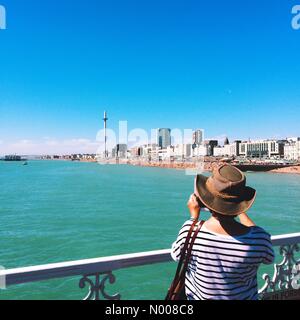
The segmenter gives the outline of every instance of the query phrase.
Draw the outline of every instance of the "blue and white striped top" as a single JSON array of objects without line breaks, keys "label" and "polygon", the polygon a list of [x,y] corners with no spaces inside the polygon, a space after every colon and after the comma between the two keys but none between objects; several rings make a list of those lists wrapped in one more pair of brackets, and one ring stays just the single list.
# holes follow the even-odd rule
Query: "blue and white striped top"
[{"label": "blue and white striped top", "polygon": [[[241,236],[231,236],[217,234],[208,230],[204,225],[200,231],[195,241],[192,252],[190,261],[186,275],[186,295],[189,300],[257,300],[258,296],[257,277],[257,272],[258,268],[261,263],[270,264],[274,262],[274,253],[269,235],[266,231],[259,227],[251,227],[249,232]],[[175,261],[179,261],[181,252],[192,223],[190,219],[189,221],[185,222],[180,231],[177,240],[172,246],[172,257]]]}]

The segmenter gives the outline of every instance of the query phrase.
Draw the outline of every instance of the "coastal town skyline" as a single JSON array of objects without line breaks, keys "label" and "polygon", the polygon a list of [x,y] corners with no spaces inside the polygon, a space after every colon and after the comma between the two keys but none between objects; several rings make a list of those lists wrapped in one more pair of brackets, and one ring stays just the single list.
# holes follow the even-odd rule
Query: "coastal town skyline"
[{"label": "coastal town skyline", "polygon": [[[128,130],[128,122],[119,122],[119,132],[114,132],[107,124],[107,113],[105,110],[104,115],[104,128],[100,129],[95,140],[81,139],[73,139],[63,141],[63,146],[71,145],[72,149],[68,152],[49,152],[53,146],[55,148],[60,146],[60,142],[46,137],[42,140],[46,146],[45,152],[39,153],[40,152],[17,152],[18,146],[25,147],[25,151],[27,146],[35,148],[41,146],[28,140],[24,140],[19,144],[12,144],[14,149],[5,152],[5,148],[1,148],[5,144],[0,139],[0,143],[0,156],[15,155],[38,156],[62,156],[85,155],[103,155],[111,158],[114,151],[118,146],[126,146],[126,153],[137,148],[148,146],[165,150],[170,147],[175,148],[186,146],[194,148],[213,142],[213,148],[219,149],[218,153],[227,145],[238,142],[243,143],[247,143],[278,142],[289,145],[292,142],[300,141],[300,135],[285,137],[271,137],[251,139],[251,136],[246,139],[238,138],[232,138],[225,134],[214,137],[210,137],[206,135],[206,130],[199,127],[195,129],[185,129],[181,130],[177,128],[172,129],[168,127],[151,129],[148,135],[146,130],[139,128]],[[82,151],[82,143],[89,147]],[[300,158],[300,144],[298,152]]]},{"label": "coastal town skyline", "polygon": [[[112,150],[116,145],[121,144],[125,141],[129,148],[134,147],[138,147],[149,144],[159,144],[157,141],[157,131],[162,130],[170,130],[170,141],[172,141],[169,145],[175,146],[181,144],[191,144],[195,143],[193,135],[196,131],[202,130],[202,139],[209,141],[217,141],[219,146],[223,146],[225,140],[234,141],[241,141],[246,142],[255,141],[288,140],[298,138],[300,134],[292,136],[281,136],[283,135],[256,137],[257,138],[246,137],[230,136],[225,133],[214,136],[210,136],[206,134],[207,130],[200,126],[193,128],[169,128],[166,126],[162,128],[154,128],[147,130],[140,128],[130,128],[127,121],[119,121],[117,130],[110,129],[116,126],[111,126],[107,125],[109,119],[106,119],[105,128],[107,129],[99,128],[95,139],[81,138],[74,138],[62,140],[49,137],[44,137],[35,141],[27,139],[22,139],[9,144],[0,139],[0,156],[21,154],[19,155],[57,155],[88,154],[98,154],[100,149],[105,149],[105,131],[106,129],[115,137],[112,139],[106,138],[109,141],[108,152],[112,152]],[[103,123],[103,119],[99,116],[99,123]]]},{"label": "coastal town skyline", "polygon": [[[0,33],[0,74],[0,153],[46,154],[48,149],[52,153],[94,152],[96,134],[101,127],[102,110],[106,108],[110,115],[110,128],[116,132],[118,120],[129,120],[129,129],[142,128],[147,131],[157,127],[184,128],[205,128],[207,137],[214,139],[226,136],[230,139],[281,139],[299,136],[300,96],[298,85],[299,64],[295,63],[298,59],[300,31],[292,27],[292,8],[294,4],[281,1],[248,1],[239,6],[233,0],[210,3],[176,1],[152,2],[130,1],[126,3],[117,0],[112,3],[91,0],[70,6],[67,1],[61,4],[59,11],[55,13],[55,25],[52,18],[53,4],[50,0],[39,3],[29,0],[25,4],[15,0],[3,1],[7,15],[7,28]],[[249,17],[256,23],[249,23]]]}]

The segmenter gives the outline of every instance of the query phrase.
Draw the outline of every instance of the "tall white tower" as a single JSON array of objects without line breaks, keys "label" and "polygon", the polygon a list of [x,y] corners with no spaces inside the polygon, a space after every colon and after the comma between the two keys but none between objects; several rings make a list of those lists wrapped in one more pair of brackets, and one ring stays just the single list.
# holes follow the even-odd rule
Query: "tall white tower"
[{"label": "tall white tower", "polygon": [[104,134],[105,150],[104,157],[107,158],[108,158],[107,142],[107,122],[108,120],[107,113],[108,112],[104,111],[104,119],[103,117],[104,125]]}]

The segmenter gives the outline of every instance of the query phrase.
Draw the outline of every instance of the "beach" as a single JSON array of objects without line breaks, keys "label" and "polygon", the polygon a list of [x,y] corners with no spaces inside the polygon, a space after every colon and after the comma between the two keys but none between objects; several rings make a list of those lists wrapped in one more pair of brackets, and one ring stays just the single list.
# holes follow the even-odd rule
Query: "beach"
[{"label": "beach", "polygon": [[[193,161],[188,162],[182,161],[183,162],[175,161],[177,162],[165,161],[149,161],[143,160],[121,159],[110,159],[98,161],[95,159],[80,159],[75,162],[89,163],[109,164],[114,165],[125,165],[145,167],[153,167],[171,169],[181,170],[196,169],[211,172],[214,165],[219,164],[225,162],[215,160],[211,160],[203,162],[199,162]],[[243,165],[237,165],[233,163],[235,165],[243,171],[247,172],[247,171],[276,173],[285,174],[293,174],[300,175],[300,164],[292,165],[279,168],[272,169],[272,165],[266,163],[265,165],[261,164],[257,165],[253,164]],[[56,160],[52,159],[51,161],[62,161],[73,162],[73,161],[68,159],[64,159]],[[50,160],[44,159],[48,162]]]},{"label": "beach", "polygon": [[[173,169],[181,170],[192,169],[200,169],[200,168],[204,171],[208,171],[208,172],[212,171],[212,167],[217,164],[223,162],[213,161],[209,161],[202,163],[198,162],[162,162],[154,161],[130,160],[119,160],[118,162],[114,161],[107,161],[110,163],[126,164],[134,166],[151,167],[155,167]],[[255,171],[275,173],[290,174],[300,174],[300,165],[297,165],[280,168],[272,169],[270,165],[266,163],[265,167],[262,165],[258,166],[256,171],[256,165],[250,165],[248,171]]]},{"label": "beach", "polygon": [[270,172],[276,173],[280,173],[293,174],[300,174],[300,165],[296,165],[298,166],[293,166],[285,168],[275,169]]}]

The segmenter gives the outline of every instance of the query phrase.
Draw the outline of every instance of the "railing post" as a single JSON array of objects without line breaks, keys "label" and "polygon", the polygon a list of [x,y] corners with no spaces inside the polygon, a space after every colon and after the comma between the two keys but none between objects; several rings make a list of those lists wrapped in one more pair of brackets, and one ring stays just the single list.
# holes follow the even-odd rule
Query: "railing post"
[{"label": "railing post", "polygon": [[[108,279],[110,283],[111,284],[115,283],[116,279],[112,272],[108,272],[106,273],[98,273],[94,274],[86,275],[81,278],[79,282],[79,286],[81,289],[85,288],[87,283],[89,286],[89,291],[87,295],[84,299],[85,300],[100,300],[100,295],[101,293],[103,297],[108,300],[118,300],[122,299],[120,294],[116,294],[112,296],[108,295],[105,291],[105,283]],[[95,277],[94,282],[90,277]]]},{"label": "railing post", "polygon": [[299,286],[298,282],[300,279],[300,259],[296,260],[295,255],[300,250],[298,244],[290,244],[281,246],[279,250],[280,255],[283,257],[282,261],[278,264],[274,264],[274,273],[272,279],[268,274],[264,274],[263,278],[265,282],[264,286],[259,290],[260,298],[263,299],[267,299],[270,294],[278,292],[281,290],[298,290]]}]

